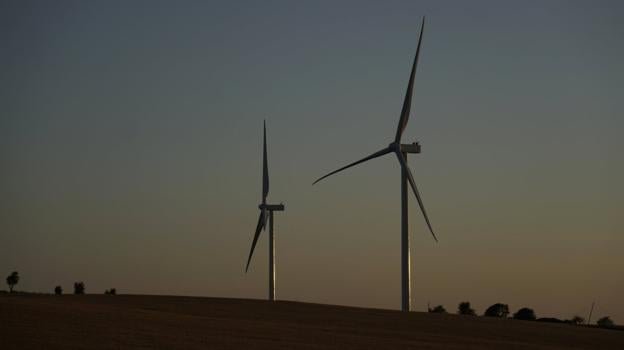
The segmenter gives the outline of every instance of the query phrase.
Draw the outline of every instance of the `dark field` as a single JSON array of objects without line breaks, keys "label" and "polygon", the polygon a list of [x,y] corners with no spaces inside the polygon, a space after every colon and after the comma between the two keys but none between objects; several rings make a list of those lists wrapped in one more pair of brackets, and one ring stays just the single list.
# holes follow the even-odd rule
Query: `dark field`
[{"label": "dark field", "polygon": [[99,295],[65,296],[4,294],[0,296],[0,349],[224,349],[228,348],[253,349],[297,348],[310,349],[354,349],[358,348],[393,349],[624,349],[624,331],[600,329],[558,324],[426,313],[403,313],[395,311],[288,302],[272,302],[253,300],[159,296],[119,295],[115,296]]}]

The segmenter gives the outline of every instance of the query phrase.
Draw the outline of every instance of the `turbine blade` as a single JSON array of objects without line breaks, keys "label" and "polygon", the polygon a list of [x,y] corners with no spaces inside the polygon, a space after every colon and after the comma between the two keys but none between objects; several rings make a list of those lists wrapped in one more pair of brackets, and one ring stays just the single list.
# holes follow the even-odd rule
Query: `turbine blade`
[{"label": "turbine blade", "polygon": [[264,127],[263,156],[263,184],[262,203],[266,205],[266,199],[268,195],[269,191],[269,180],[268,165],[267,154],[266,131],[266,122],[264,122]]},{"label": "turbine blade", "polygon": [[391,152],[390,148],[388,147],[387,147],[364,158],[348,165],[329,173],[314,181],[313,185],[317,183],[323,179],[329,176],[356,165],[361,163],[381,156]]},{"label": "turbine blade", "polygon": [[404,101],[396,134],[395,138],[395,142],[400,142],[401,137],[404,130],[408,122],[410,111],[413,92],[413,87],[417,65],[419,57],[420,50],[424,27],[425,18],[423,16],[421,27],[417,48],[412,68],[408,85],[405,96]]},{"label": "turbine blade", "polygon": [[248,271],[249,265],[256,245],[261,231],[264,226],[265,216],[265,214],[263,210],[260,214],[255,232],[252,244],[247,263],[245,271],[246,272]]},{"label": "turbine blade", "polygon": [[419,192],[416,185],[411,171],[408,166],[402,153],[400,152],[396,152],[397,157],[401,165],[402,171],[406,174],[411,187],[415,195],[420,208],[431,234],[437,243],[438,240],[433,230],[422,200]]}]

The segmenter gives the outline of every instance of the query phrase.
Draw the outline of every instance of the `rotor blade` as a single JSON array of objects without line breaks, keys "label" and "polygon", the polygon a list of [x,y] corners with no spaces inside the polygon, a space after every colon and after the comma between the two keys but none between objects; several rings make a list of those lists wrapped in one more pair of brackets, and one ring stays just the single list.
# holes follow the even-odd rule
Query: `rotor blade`
[{"label": "rotor blade", "polygon": [[255,232],[255,233],[252,244],[247,263],[245,271],[246,272],[248,271],[249,265],[258,239],[261,231],[264,225],[265,218],[265,214],[263,210],[260,214]]},{"label": "rotor blade", "polygon": [[269,190],[269,180],[268,165],[267,154],[266,131],[266,122],[264,122],[264,130],[263,153],[263,186],[262,201],[265,205],[268,194]]},{"label": "rotor blade", "polygon": [[402,167],[402,171],[406,174],[411,187],[415,195],[419,205],[428,227],[432,235],[436,242],[439,241],[434,233],[427,214],[419,192],[416,185],[411,172],[406,162],[402,153],[400,152],[396,152],[397,157]]},{"label": "rotor blade", "polygon": [[329,173],[314,181],[313,185],[317,183],[323,179],[329,176],[356,165],[366,161],[372,159],[376,158],[391,152],[390,148],[388,147],[387,147],[364,158],[348,165]]},{"label": "rotor blade", "polygon": [[402,109],[398,126],[395,138],[395,142],[399,142],[401,138],[403,132],[408,122],[410,111],[413,92],[413,87],[417,65],[419,57],[420,50],[424,27],[425,18],[423,16],[421,27],[417,48],[414,60],[408,85],[406,92]]}]

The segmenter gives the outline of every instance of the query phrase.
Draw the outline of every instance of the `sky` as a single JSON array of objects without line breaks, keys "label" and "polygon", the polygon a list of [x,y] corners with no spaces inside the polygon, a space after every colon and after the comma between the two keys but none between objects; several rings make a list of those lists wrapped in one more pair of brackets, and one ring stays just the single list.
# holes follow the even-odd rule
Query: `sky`
[{"label": "sky", "polygon": [[624,4],[619,1],[182,1],[0,1],[0,273],[20,272],[19,290],[50,292],[59,284],[68,292],[75,281],[84,281],[89,294],[115,287],[119,293],[185,295],[263,299],[267,294],[267,235],[262,233],[248,274],[244,270],[257,218],[261,192],[262,122],[267,121],[271,203],[285,203],[286,211],[275,214],[277,299],[394,309],[400,308],[400,170],[393,156],[373,160],[311,186],[317,177],[386,146],[394,137],[423,15],[426,21],[410,120],[402,141],[421,143],[423,153],[410,155],[409,162],[439,241],[433,241],[411,195],[412,309],[419,311],[440,303],[453,313],[460,301],[470,301],[479,314],[496,302],[509,304],[511,312],[528,305],[540,316],[569,318],[576,314],[586,317],[595,300],[594,320],[607,314],[617,323],[624,323],[624,217],[623,159],[624,62]]}]

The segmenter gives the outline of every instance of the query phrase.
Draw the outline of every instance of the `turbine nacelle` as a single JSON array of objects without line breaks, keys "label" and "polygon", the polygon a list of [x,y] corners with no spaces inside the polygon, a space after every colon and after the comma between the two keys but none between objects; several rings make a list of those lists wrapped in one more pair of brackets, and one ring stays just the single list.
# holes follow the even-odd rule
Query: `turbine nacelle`
[{"label": "turbine nacelle", "polygon": [[401,151],[405,153],[421,153],[421,147],[419,143],[418,142],[414,142],[410,144],[401,144]]},{"label": "turbine nacelle", "polygon": [[281,204],[261,204],[257,207],[261,210],[274,211],[284,211],[285,207],[284,204],[280,203]]},{"label": "turbine nacelle", "polygon": [[389,144],[388,149],[393,152],[398,153],[396,152],[407,153],[421,153],[421,147],[419,143],[418,142],[414,142],[410,144],[401,144],[397,142],[394,142]]}]

